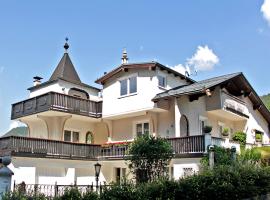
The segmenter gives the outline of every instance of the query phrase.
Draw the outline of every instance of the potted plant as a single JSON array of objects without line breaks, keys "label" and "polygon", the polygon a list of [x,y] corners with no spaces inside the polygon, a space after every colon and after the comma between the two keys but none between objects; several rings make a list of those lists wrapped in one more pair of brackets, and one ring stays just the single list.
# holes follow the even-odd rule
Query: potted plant
[{"label": "potted plant", "polygon": [[222,136],[226,137],[229,136],[229,128],[225,127],[224,129],[223,127]]},{"label": "potted plant", "polygon": [[210,133],[212,130],[212,126],[210,126],[206,125],[206,127],[205,125],[203,129],[204,133]]},{"label": "potted plant", "polygon": [[262,142],[262,133],[258,132],[256,132],[255,135],[256,142]]}]

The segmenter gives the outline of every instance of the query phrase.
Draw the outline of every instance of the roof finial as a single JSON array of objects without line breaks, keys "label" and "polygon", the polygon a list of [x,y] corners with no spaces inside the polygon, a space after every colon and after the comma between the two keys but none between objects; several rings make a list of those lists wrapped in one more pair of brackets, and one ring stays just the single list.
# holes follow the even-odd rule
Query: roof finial
[{"label": "roof finial", "polygon": [[68,37],[66,37],[65,40],[66,41],[64,45],[65,52],[66,54],[69,48],[69,44],[67,43],[68,41]]},{"label": "roof finial", "polygon": [[126,48],[123,49],[122,58],[121,57],[122,61],[122,64],[127,64],[128,62],[129,57],[128,59],[127,54]]}]

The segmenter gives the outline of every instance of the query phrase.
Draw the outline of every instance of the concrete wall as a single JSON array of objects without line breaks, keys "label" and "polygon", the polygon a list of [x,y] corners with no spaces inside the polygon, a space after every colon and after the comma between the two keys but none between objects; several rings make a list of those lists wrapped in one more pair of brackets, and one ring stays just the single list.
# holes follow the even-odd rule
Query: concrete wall
[{"label": "concrete wall", "polygon": [[[137,69],[132,69],[127,72],[123,72],[119,73],[107,81],[104,86],[103,91],[103,117],[106,117],[118,115],[144,110],[148,110],[154,107],[154,102],[152,102],[152,98],[157,94],[165,90],[159,87],[158,86],[158,82],[157,75],[161,74],[167,77],[167,89],[177,86],[181,85],[186,84],[185,80],[181,80],[181,79],[172,75],[159,70],[153,71],[146,69],[135,70]],[[120,96],[120,80],[130,77],[131,76],[137,76],[137,93],[123,97]]]}]

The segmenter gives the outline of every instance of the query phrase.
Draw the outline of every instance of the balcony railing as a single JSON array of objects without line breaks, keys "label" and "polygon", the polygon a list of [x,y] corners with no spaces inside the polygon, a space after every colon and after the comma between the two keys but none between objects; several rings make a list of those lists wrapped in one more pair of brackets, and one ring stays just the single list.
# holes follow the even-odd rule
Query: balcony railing
[{"label": "balcony railing", "polygon": [[[34,157],[58,158],[69,159],[94,160],[98,158],[122,158],[127,154],[128,144],[110,144],[105,146],[99,145],[90,144],[74,143],[62,141],[53,140],[37,138],[22,137],[14,136],[0,138],[0,156],[9,155],[19,156]],[[203,153],[205,150],[205,139],[203,135],[197,136],[192,136],[180,138],[171,138],[167,139],[172,146],[175,155],[180,155],[192,153]]]},{"label": "balcony railing", "polygon": [[56,158],[79,159],[96,159],[101,153],[101,149],[100,145],[74,143],[61,141],[44,139],[38,138],[31,138],[25,137],[9,136],[11,137],[0,138],[0,155],[4,156],[5,155],[13,155],[31,157],[33,156],[38,157]]},{"label": "balcony railing", "polygon": [[199,135],[195,136],[191,136],[175,138],[168,138],[168,143],[169,141],[176,155],[180,154],[197,153],[201,153],[205,152],[205,140],[204,135]]},{"label": "balcony railing", "polygon": [[75,114],[98,118],[102,116],[102,101],[98,102],[79,98],[67,95],[54,92],[50,92],[45,94],[44,94],[13,104],[12,107],[11,119],[14,119],[29,115],[51,110],[70,113]]}]

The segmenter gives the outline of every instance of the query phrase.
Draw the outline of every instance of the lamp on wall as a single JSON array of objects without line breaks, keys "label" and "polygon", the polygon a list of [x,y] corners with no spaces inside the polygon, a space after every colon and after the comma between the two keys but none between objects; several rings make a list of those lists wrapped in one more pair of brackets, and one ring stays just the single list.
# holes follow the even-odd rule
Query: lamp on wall
[{"label": "lamp on wall", "polygon": [[96,183],[96,190],[98,187],[99,177],[101,168],[101,164],[98,163],[98,162],[94,165],[95,169]]}]

